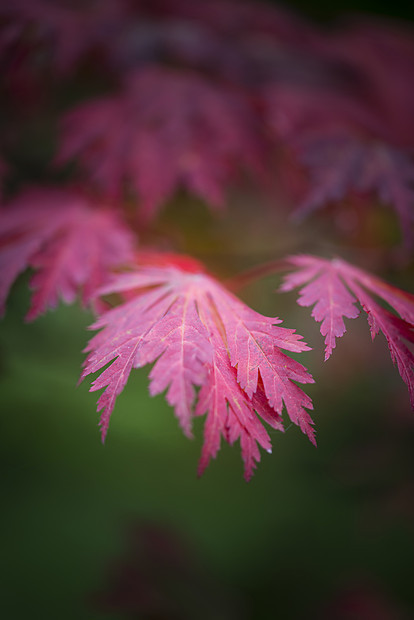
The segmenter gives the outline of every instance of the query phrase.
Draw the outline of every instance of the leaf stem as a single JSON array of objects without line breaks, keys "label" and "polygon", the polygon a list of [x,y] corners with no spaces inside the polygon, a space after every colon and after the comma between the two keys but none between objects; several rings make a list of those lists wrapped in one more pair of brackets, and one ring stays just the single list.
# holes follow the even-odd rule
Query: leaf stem
[{"label": "leaf stem", "polygon": [[258,280],[269,275],[290,269],[292,269],[291,263],[285,259],[277,259],[254,266],[226,280],[225,284],[232,292],[236,292],[241,289]]}]

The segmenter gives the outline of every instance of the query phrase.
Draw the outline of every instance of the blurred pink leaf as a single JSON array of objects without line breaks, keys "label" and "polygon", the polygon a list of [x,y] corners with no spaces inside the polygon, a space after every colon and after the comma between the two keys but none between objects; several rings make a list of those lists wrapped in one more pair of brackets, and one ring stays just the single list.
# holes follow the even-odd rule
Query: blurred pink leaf
[{"label": "blurred pink leaf", "polygon": [[67,304],[73,302],[80,289],[84,305],[89,303],[94,296],[95,290],[105,282],[111,269],[127,262],[132,258],[133,236],[123,223],[115,210],[103,207],[75,190],[53,189],[44,187],[25,191],[10,202],[0,213],[0,306],[2,311],[11,286],[19,274],[30,267],[36,271],[30,283],[34,291],[27,320],[32,320],[49,308],[56,308],[60,296]]},{"label": "blurred pink leaf", "polygon": [[295,212],[297,216],[303,217],[332,203],[351,198],[356,194],[369,195],[395,210],[399,219],[405,246],[410,247],[414,244],[414,168],[413,149],[398,143],[397,136],[393,137],[390,123],[358,93],[322,89],[318,90],[295,87],[269,87],[264,91],[267,121],[276,138],[289,146],[308,174],[309,184]]},{"label": "blurred pink leaf", "polygon": [[98,186],[111,195],[121,195],[125,182],[135,190],[139,199],[141,215],[149,219],[182,187],[217,208],[223,205],[227,188],[232,181],[240,177],[240,172],[244,170],[263,176],[264,162],[257,121],[248,101],[243,95],[189,72],[153,67],[147,67],[130,75],[123,91],[119,94],[92,101],[79,106],[64,117],[62,141],[57,161],[61,163],[77,157],[80,165]]},{"label": "blurred pink leaf", "polygon": [[407,246],[412,246],[414,239],[414,161],[408,153],[383,143],[366,141],[354,138],[350,135],[334,135],[329,137],[303,141],[300,157],[310,172],[311,186],[307,195],[296,211],[297,214],[304,215],[321,208],[330,202],[343,200],[352,192],[375,194],[381,202],[392,206],[397,213],[403,237]]}]

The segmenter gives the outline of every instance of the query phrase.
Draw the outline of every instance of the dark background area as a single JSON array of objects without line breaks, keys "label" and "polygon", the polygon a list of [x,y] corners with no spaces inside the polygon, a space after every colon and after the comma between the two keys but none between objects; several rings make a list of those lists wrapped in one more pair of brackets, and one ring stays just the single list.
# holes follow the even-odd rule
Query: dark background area
[{"label": "dark background area", "polygon": [[402,1],[391,2],[385,1],[367,1],[361,2],[357,1],[351,2],[347,1],[331,2],[318,0],[318,2],[312,3],[302,0],[298,0],[292,3],[284,3],[288,7],[294,7],[304,14],[321,21],[325,21],[337,18],[347,14],[360,13],[379,15],[398,18],[406,20],[414,20],[414,8],[411,3]]}]

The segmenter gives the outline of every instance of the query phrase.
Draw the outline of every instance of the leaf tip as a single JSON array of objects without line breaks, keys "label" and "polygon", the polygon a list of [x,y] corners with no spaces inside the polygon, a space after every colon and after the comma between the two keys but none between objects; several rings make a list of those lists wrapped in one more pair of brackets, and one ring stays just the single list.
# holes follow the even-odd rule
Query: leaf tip
[{"label": "leaf tip", "polygon": [[315,433],[312,428],[312,431],[308,433],[308,437],[310,441],[316,449],[318,447],[317,445],[316,436],[315,438]]},{"label": "leaf tip", "polygon": [[200,479],[203,475],[205,471],[206,467],[206,465],[204,464],[199,464],[197,468],[197,473],[196,475],[197,479]]}]

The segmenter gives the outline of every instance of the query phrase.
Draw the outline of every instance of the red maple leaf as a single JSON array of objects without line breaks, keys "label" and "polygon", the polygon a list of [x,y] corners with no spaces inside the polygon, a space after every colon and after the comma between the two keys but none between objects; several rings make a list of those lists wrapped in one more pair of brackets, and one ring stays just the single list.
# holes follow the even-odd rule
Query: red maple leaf
[{"label": "red maple leaf", "polygon": [[262,174],[263,162],[257,121],[245,96],[191,73],[157,67],[147,67],[129,75],[123,92],[78,106],[64,117],[61,148],[56,161],[65,162],[75,156],[97,185],[111,195],[120,195],[126,181],[135,190],[140,200],[140,208],[143,216],[150,217],[182,186],[214,207],[222,206],[228,184],[240,173],[241,169]]},{"label": "red maple leaf", "polygon": [[125,263],[132,257],[133,241],[131,234],[124,225],[115,210],[101,207],[85,196],[74,190],[39,188],[25,191],[0,211],[0,307],[2,312],[11,286],[19,274],[30,266],[36,271],[30,284],[34,290],[30,309],[26,318],[31,321],[47,309],[56,307],[60,296],[66,303],[73,302],[80,289],[85,304],[91,301],[97,288],[105,282],[111,269]]},{"label": "red maple leaf", "polygon": [[[321,332],[325,339],[325,361],[329,358],[336,345],[336,338],[342,336],[347,331],[342,317],[357,318],[359,311],[355,304],[359,303],[367,314],[372,338],[381,331],[386,338],[392,359],[409,390],[411,402],[414,409],[414,355],[405,342],[414,343],[414,296],[388,284],[381,279],[340,259],[329,260],[307,255],[301,255],[288,258],[288,263],[298,269],[285,277],[281,290],[287,292],[301,285],[298,302],[301,306],[313,306],[312,317],[321,324]],[[376,302],[372,294],[383,300],[401,316],[397,316]]]},{"label": "red maple leaf", "polygon": [[106,312],[92,325],[92,329],[104,329],[91,339],[86,350],[90,353],[84,364],[83,378],[112,362],[92,384],[91,391],[106,388],[98,400],[98,411],[102,411],[100,423],[104,439],[116,398],[124,388],[131,370],[155,362],[150,374],[150,392],[153,396],[166,390],[167,401],[172,406],[185,433],[190,437],[192,416],[207,413],[205,440],[199,467],[200,474],[211,458],[216,456],[222,436],[231,444],[240,437],[246,479],[250,479],[256,462],[260,459],[258,444],[270,452],[270,439],[256,414],[272,426],[282,430],[281,414],[284,404],[290,418],[315,443],[312,421],[305,408],[312,409],[311,399],[294,383],[311,383],[313,379],[304,367],[283,353],[281,349],[298,352],[309,349],[294,330],[279,327],[280,319],[262,316],[242,303],[213,278],[202,271],[187,270],[180,267],[182,260],[173,265],[143,265],[132,272],[117,276],[112,283],[100,290],[101,294],[115,293],[128,294],[128,301]]}]

